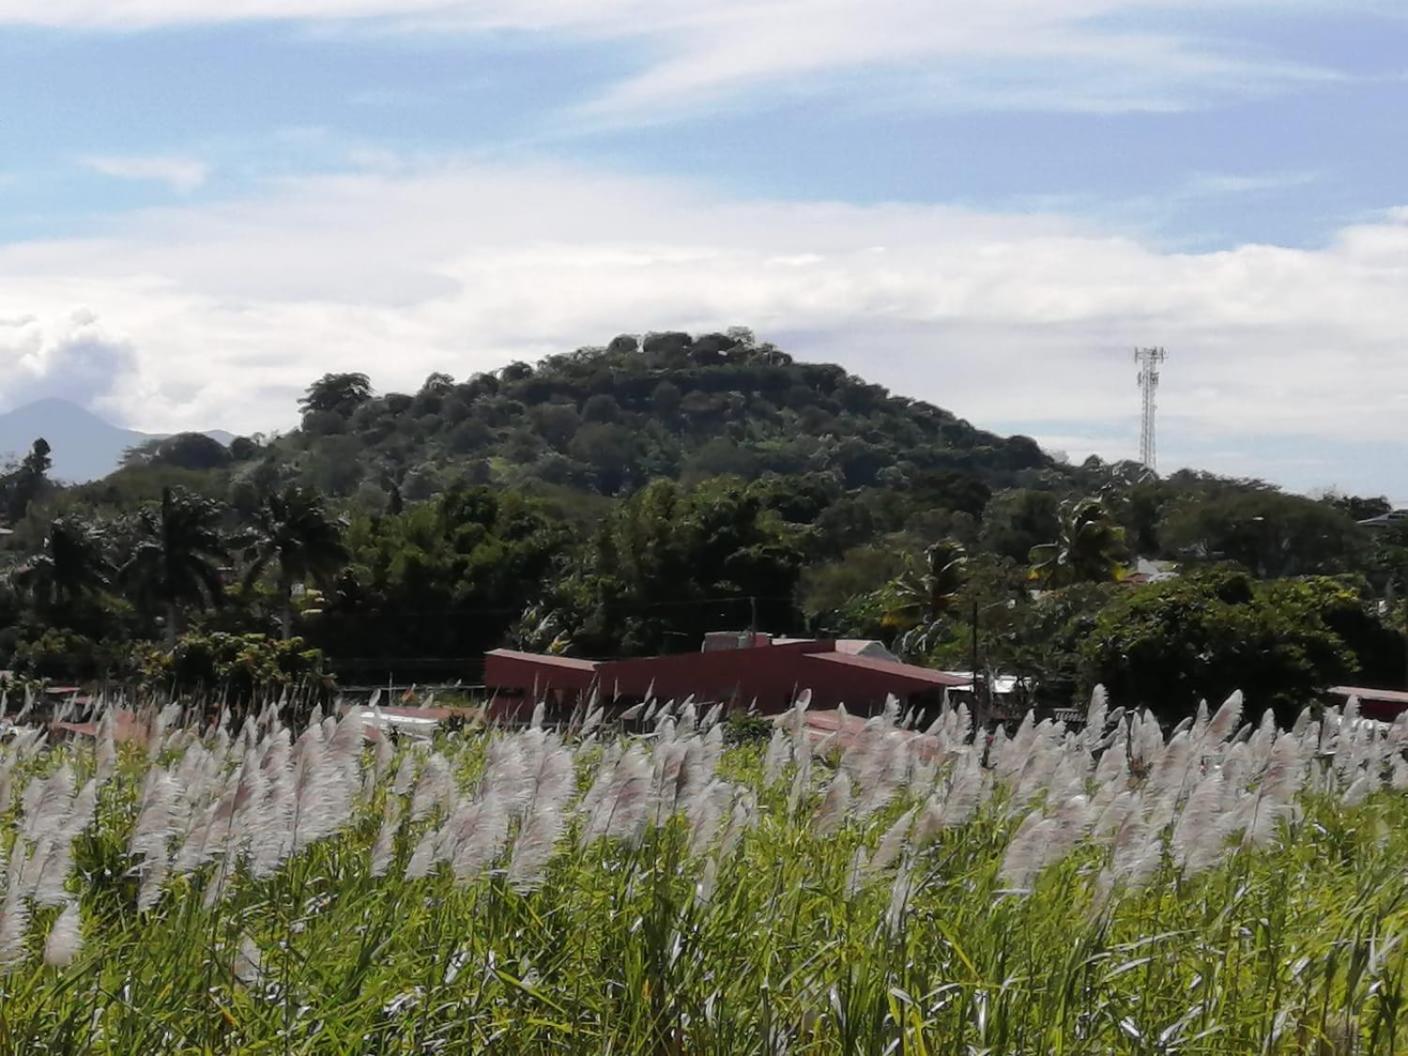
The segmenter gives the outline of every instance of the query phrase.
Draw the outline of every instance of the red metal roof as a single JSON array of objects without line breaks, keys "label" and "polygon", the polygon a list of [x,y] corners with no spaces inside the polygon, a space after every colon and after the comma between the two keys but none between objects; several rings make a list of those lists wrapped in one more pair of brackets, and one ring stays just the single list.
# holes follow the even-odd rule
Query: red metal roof
[{"label": "red metal roof", "polygon": [[592,674],[596,671],[597,661],[547,654],[537,654],[505,649],[495,649],[485,655],[528,662],[541,666],[553,667]]},{"label": "red metal roof", "polygon": [[807,661],[816,661],[856,668],[908,682],[946,688],[967,687],[971,681],[940,671],[866,656],[838,653],[813,653],[806,657]]},{"label": "red metal roof", "polygon": [[[486,655],[485,682],[491,689],[521,698],[551,692],[584,692],[596,684],[607,700],[641,698],[650,693],[665,700],[693,695],[696,700],[730,702],[768,714],[788,709],[801,690],[811,689],[814,707],[822,708],[843,703],[855,713],[867,713],[884,705],[888,694],[904,697],[967,684],[967,680],[946,673],[875,657],[836,652],[836,641],[828,639],[803,639],[746,647],[594,662],[496,649]],[[830,668],[808,662],[812,659],[829,661]]]},{"label": "red metal roof", "polygon": [[1408,691],[1379,689],[1365,687],[1337,686],[1329,689],[1330,693],[1341,696],[1357,698],[1361,701],[1370,701],[1408,705]]}]

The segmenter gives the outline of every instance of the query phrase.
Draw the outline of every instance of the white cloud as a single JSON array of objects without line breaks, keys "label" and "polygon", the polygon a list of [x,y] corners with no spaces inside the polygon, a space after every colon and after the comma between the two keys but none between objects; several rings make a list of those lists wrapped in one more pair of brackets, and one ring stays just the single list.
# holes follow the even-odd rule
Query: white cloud
[{"label": "white cloud", "polygon": [[124,180],[151,181],[165,184],[174,191],[188,193],[201,187],[208,179],[209,169],[205,162],[193,158],[162,155],[141,156],[95,156],[82,159],[85,166],[101,174]]},{"label": "white cloud", "polygon": [[[1231,42],[1184,30],[1148,28],[1180,14],[1235,10],[1266,14],[1260,0],[1034,0],[721,0],[703,5],[696,0],[232,0],[0,0],[0,22],[92,29],[141,28],[171,24],[266,20],[298,21],[359,31],[547,32],[589,41],[630,44],[642,67],[585,105],[575,119],[613,120],[655,118],[726,101],[746,89],[814,89],[826,74],[881,70],[899,78],[894,97],[930,105],[1008,104],[1047,109],[1175,109],[1228,91],[1243,94],[1333,73],[1276,60],[1264,46],[1245,44],[1235,53]],[[1285,0],[1278,9],[1335,14],[1383,8],[1383,0]]]},{"label": "white cloud", "polygon": [[0,370],[0,403],[10,407],[41,396],[61,397],[83,405],[102,407],[115,385],[139,369],[135,349],[126,340],[109,332],[93,312],[81,306],[68,311],[56,313],[45,319],[32,315],[0,320]]},{"label": "white cloud", "polygon": [[[296,394],[326,369],[365,369],[381,388],[414,387],[434,369],[464,374],[641,330],[749,325],[805,359],[833,359],[904,394],[931,400],[983,425],[1021,424],[1040,435],[1130,436],[1111,456],[1131,454],[1136,406],[1130,348],[1159,343],[1171,350],[1162,395],[1165,452],[1203,452],[1216,469],[1220,452],[1257,452],[1273,467],[1312,436],[1332,460],[1339,444],[1400,445],[1408,386],[1399,307],[1408,295],[1408,210],[1345,231],[1319,251],[1254,244],[1215,253],[1170,253],[1060,217],[987,214],[942,207],[730,200],[686,185],[566,168],[450,165],[294,181],[264,200],[146,211],[89,240],[34,242],[0,248],[3,316],[20,320],[0,357],[0,396],[34,382],[74,330],[101,327],[104,348],[126,348],[103,398],[130,424],[161,431],[186,427],[275,428],[292,423]],[[1377,485],[1408,493],[1408,477]],[[1357,466],[1343,464],[1341,482],[1353,483]],[[97,320],[73,322],[80,307]],[[1230,455],[1222,468],[1247,469]]]}]

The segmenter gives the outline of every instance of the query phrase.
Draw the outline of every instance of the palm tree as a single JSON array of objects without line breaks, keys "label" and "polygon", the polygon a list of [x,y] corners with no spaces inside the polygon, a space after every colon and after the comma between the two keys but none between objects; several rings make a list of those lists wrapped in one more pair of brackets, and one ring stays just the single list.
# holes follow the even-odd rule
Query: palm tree
[{"label": "palm tree", "polygon": [[249,587],[270,568],[274,568],[280,607],[280,627],[282,639],[291,637],[293,616],[292,595],[294,586],[311,579],[323,585],[333,580],[349,558],[341,538],[346,522],[328,515],[321,497],[314,491],[291,484],[280,493],[270,494],[256,513],[253,531],[245,543],[244,555],[249,562],[244,584]]},{"label": "palm tree", "polygon": [[1057,540],[1033,547],[1028,555],[1031,563],[1030,577],[1045,587],[1054,589],[1080,582],[1107,582],[1120,579],[1126,554],[1124,529],[1117,524],[1102,500],[1093,496],[1063,503],[1060,510],[1060,528]]},{"label": "palm tree", "polygon": [[41,551],[17,573],[16,580],[29,591],[37,603],[49,606],[70,606],[82,598],[103,590],[110,582],[111,565],[105,553],[103,536],[75,517],[67,516],[55,519],[50,525]]},{"label": "palm tree", "polygon": [[227,552],[219,531],[220,509],[217,503],[179,488],[165,487],[159,507],[142,509],[136,520],[138,541],[122,572],[138,593],[165,607],[167,646],[175,646],[182,606],[190,605],[220,604],[223,587],[218,562]]},{"label": "palm tree", "polygon": [[882,617],[882,624],[897,629],[903,628],[903,633],[897,643],[901,653],[921,652],[925,650],[934,631],[946,615],[955,607],[960,593],[966,583],[968,554],[962,544],[950,538],[933,544],[925,549],[921,566],[902,574],[889,586],[890,602]]}]

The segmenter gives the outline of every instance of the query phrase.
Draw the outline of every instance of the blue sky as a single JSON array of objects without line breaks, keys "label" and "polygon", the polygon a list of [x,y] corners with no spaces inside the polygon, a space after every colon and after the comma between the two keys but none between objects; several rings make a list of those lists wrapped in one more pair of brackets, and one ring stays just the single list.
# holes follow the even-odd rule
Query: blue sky
[{"label": "blue sky", "polygon": [[1408,21],[1393,3],[1229,0],[993,0],[979,8],[946,0],[721,0],[708,6],[662,0],[233,0],[0,0],[0,408],[45,394],[68,395],[138,428],[273,429],[291,424],[295,393],[322,370],[359,367],[385,388],[414,386],[433,369],[459,374],[644,329],[748,325],[805,358],[825,358],[998,430],[1029,432],[1072,455],[1130,456],[1137,434],[1132,345],[1166,344],[1161,468],[1190,464],[1312,488],[1332,485],[1408,498],[1401,420],[1408,384],[1400,305],[1408,289],[1408,191],[1403,190]]}]

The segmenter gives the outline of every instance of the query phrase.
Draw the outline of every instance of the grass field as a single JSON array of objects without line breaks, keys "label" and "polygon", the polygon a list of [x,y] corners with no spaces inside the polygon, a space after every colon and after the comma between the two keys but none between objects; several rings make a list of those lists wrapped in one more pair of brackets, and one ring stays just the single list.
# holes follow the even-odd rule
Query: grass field
[{"label": "grass field", "polygon": [[53,746],[27,732],[5,746],[0,769],[0,841],[5,889],[0,926],[0,1052],[9,1053],[923,1053],[1392,1053],[1408,1051],[1404,993],[1408,828],[1407,725],[1377,731],[1332,712],[1280,734],[1268,723],[1243,725],[1237,699],[1167,738],[1149,718],[1092,705],[1092,724],[1076,734],[1046,723],[973,745],[966,713],[947,711],[924,737],[905,732],[898,716],[873,720],[845,746],[809,741],[799,711],[786,716],[772,741],[725,747],[724,728],[684,706],[651,715],[652,737],[623,736],[594,713],[569,731],[465,732],[413,747],[364,746],[360,722],[325,719],[294,736],[267,714],[235,730],[189,731],[168,708],[147,747],[98,740]]}]

